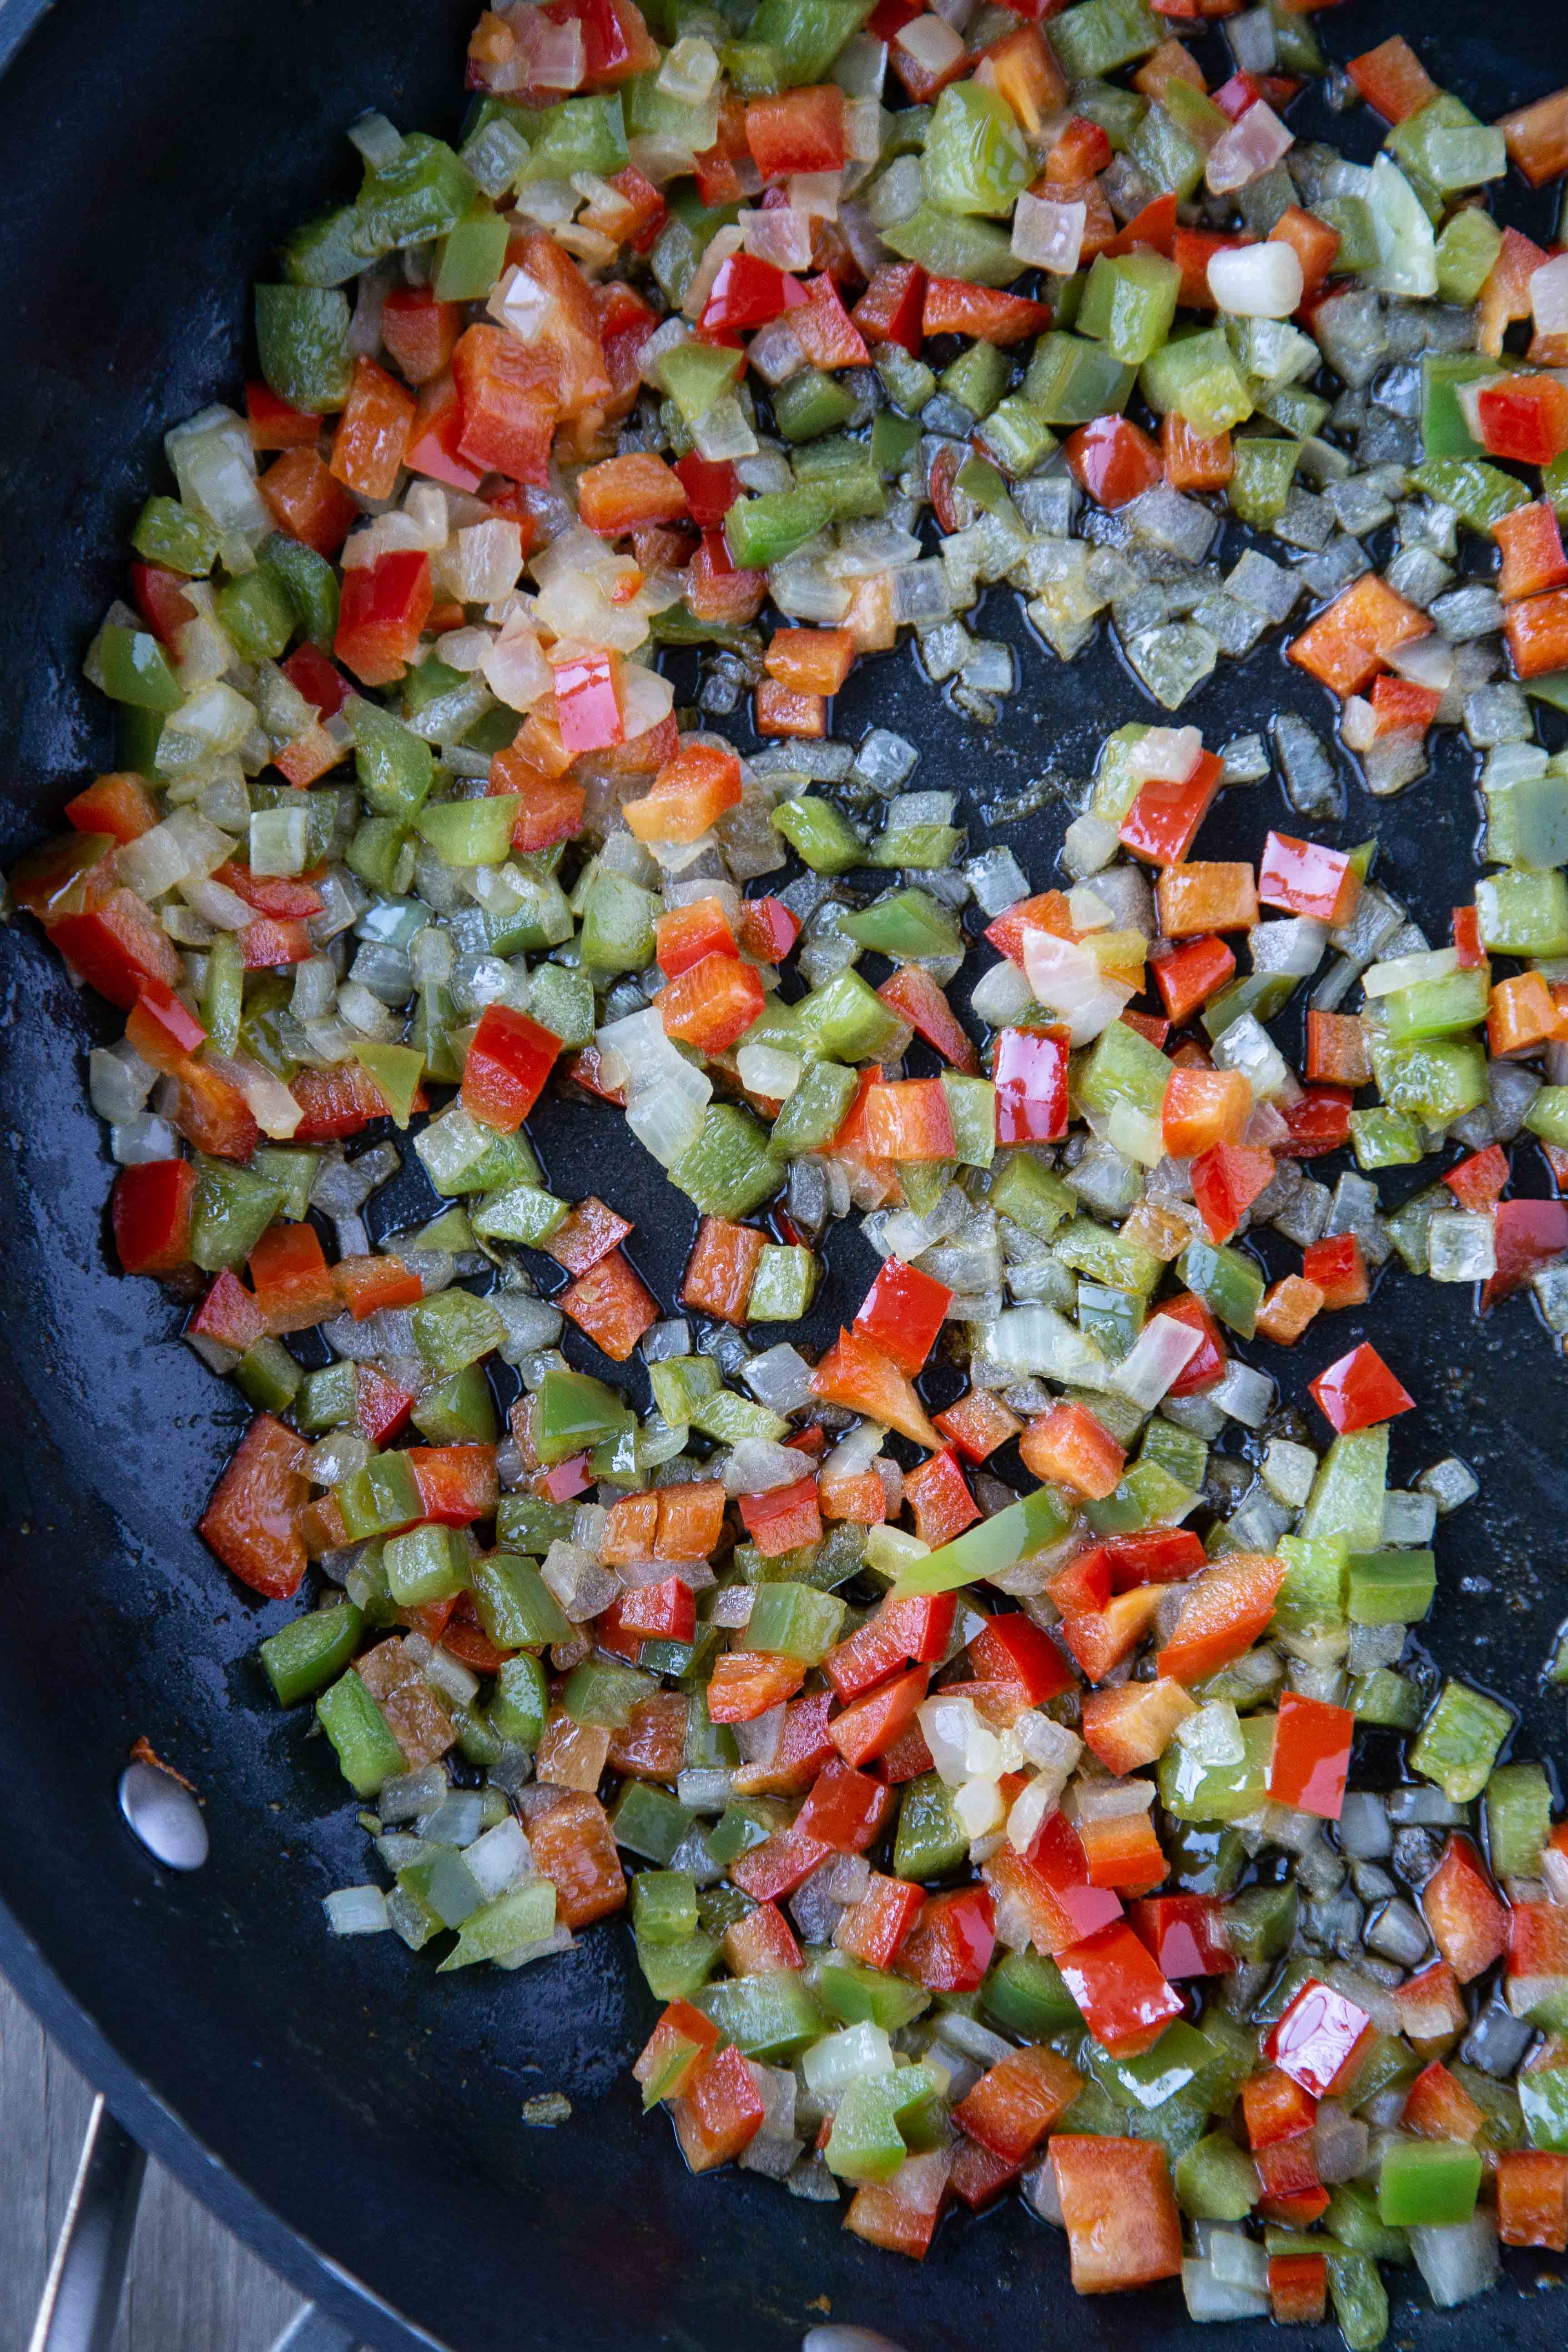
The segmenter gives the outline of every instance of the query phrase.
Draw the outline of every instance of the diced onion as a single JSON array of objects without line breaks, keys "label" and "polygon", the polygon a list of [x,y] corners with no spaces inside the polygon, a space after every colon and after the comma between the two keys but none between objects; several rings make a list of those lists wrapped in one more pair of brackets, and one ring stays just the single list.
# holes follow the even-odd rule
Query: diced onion
[{"label": "diced onion", "polygon": [[1293,143],[1293,135],[1266,102],[1260,100],[1251,104],[1217,141],[1209,154],[1205,173],[1207,186],[1215,194],[1230,194],[1256,180],[1279,162]]},{"label": "diced onion", "polygon": [[1301,260],[1292,247],[1282,240],[1272,240],[1241,247],[1218,249],[1210,256],[1207,275],[1209,289],[1220,311],[1237,316],[1268,319],[1288,319],[1300,305],[1305,287]]},{"label": "diced onion", "polygon": [[1528,288],[1535,329],[1542,336],[1568,334],[1568,254],[1559,254],[1531,274]]},{"label": "diced onion", "polygon": [[1025,976],[1036,1000],[1068,1025],[1071,1045],[1080,1045],[1095,1040],[1121,1013],[1136,992],[1130,984],[1107,977],[1090,950],[1032,927],[1025,930],[1023,947]]},{"label": "diced onion", "polygon": [[963,55],[963,42],[952,26],[932,12],[917,16],[899,31],[893,42],[911,61],[933,77],[944,76]]},{"label": "diced onion", "polygon": [[1018,259],[1058,276],[1070,276],[1077,270],[1087,225],[1087,205],[1080,201],[1061,201],[1024,193],[1017,199],[1012,231],[1012,251]]}]

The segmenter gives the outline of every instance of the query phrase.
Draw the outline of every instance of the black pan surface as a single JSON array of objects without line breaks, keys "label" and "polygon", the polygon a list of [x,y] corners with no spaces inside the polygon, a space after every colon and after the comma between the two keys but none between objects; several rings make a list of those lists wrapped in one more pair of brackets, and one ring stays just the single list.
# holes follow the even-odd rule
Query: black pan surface
[{"label": "black pan surface", "polygon": [[[110,1166],[83,1088],[83,1052],[119,1028],[106,1006],[75,991],[29,925],[3,929],[0,1446],[7,1538],[0,1553],[0,1962],[147,2144],[277,2265],[388,2350],[437,2337],[460,2352],[547,2342],[585,2352],[781,2352],[826,2315],[880,2326],[920,2352],[999,2342],[1174,2344],[1188,2329],[1175,2290],[1104,2305],[1070,2296],[1061,2241],[1016,2206],[943,2227],[923,2268],[881,2256],[750,2176],[689,2179],[662,2126],[642,2124],[626,2069],[655,2013],[618,1926],[541,1969],[438,1979],[390,1937],[327,1948],[319,1899],[364,1874],[365,1850],[330,1757],[271,1704],[250,1653],[290,1609],[257,1604],[217,1570],[191,1529],[246,1413],[174,1338],[178,1319],[154,1286],[117,1279],[104,1241]],[[456,128],[470,0],[287,0],[233,13],[184,0],[60,0],[0,85],[0,512],[5,514],[2,862],[55,825],[62,801],[112,758],[105,707],[79,684],[80,653],[120,579],[127,530],[160,468],[162,432],[214,397],[234,397],[246,367],[247,289],[275,238],[346,182],[342,128],[373,105],[407,127]],[[1563,1700],[1537,1681],[1564,1598],[1567,1420],[1562,1360],[1526,1304],[1479,1324],[1468,1299],[1392,1271],[1369,1320],[1422,1408],[1394,1428],[1395,1478],[1457,1451],[1482,1475],[1484,1496],[1443,1528],[1433,1653],[1521,1708],[1520,1753],[1560,1753]],[[1047,768],[1082,775],[1103,732],[1149,706],[1104,646],[1064,671],[994,593],[985,622],[1018,645],[1025,685],[994,739],[964,722],[900,656],[868,667],[841,698],[836,732],[889,723],[922,745],[921,784],[971,787],[975,837],[991,832],[978,807]],[[1415,31],[1432,72],[1489,118],[1568,79],[1563,13],[1356,0],[1319,22],[1336,55],[1353,55],[1396,28]],[[1352,780],[1346,840],[1381,834],[1384,876],[1436,938],[1470,885],[1477,811],[1469,754],[1446,736],[1436,775],[1375,813]],[[658,1296],[672,1300],[692,1223],[687,1203],[590,1108],[546,1104],[533,1130],[557,1191],[602,1192],[638,1223],[634,1254]],[[142,1733],[201,1786],[213,1859],[191,1880],[160,1872],[123,1832],[113,1790],[128,1746]],[[1403,2297],[1394,2339],[1425,2346],[1542,2345],[1556,2332],[1533,2256],[1486,2303],[1441,2317]],[[1327,731],[1327,698],[1269,647],[1215,677],[1184,710],[1213,743],[1293,706]],[[1273,782],[1231,795],[1208,854],[1248,855],[1284,806]],[[1292,1397],[1364,1328],[1352,1316],[1289,1360],[1258,1352]],[[1001,835],[1043,887],[1068,812],[1058,804]],[[870,1254],[840,1228],[827,1297],[858,1297]],[[574,2119],[552,2133],[524,2127],[521,2103],[562,2088]],[[1352,112],[1331,136],[1371,146],[1371,121]]]}]

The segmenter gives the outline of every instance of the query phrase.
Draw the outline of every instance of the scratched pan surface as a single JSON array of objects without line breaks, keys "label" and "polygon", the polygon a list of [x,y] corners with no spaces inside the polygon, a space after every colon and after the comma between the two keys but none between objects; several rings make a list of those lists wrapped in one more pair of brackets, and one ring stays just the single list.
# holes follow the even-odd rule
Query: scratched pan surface
[{"label": "scratched pan surface", "polygon": [[[327,1948],[319,1898],[363,1874],[364,1844],[325,1749],[272,1706],[250,1661],[256,1641],[290,1612],[256,1606],[219,1572],[189,1531],[245,1415],[174,1338],[175,1318],[153,1286],[117,1279],[104,1246],[109,1165],[83,1091],[83,1050],[118,1027],[20,926],[4,929],[0,1391],[6,1539],[0,1552],[0,1961],[151,2146],[279,2266],[383,2346],[571,2344],[576,2352],[782,2352],[823,2314],[881,2326],[918,2352],[952,2352],[975,2341],[1173,2344],[1187,2327],[1174,2290],[1099,2306],[1068,2295],[1061,2240],[1016,2207],[944,2226],[923,2269],[870,2252],[815,2208],[750,2178],[689,2179],[662,2125],[641,2125],[626,2070],[654,2014],[618,1927],[540,1969],[441,1979],[389,1937]],[[236,13],[181,0],[60,0],[0,87],[0,473],[5,862],[48,828],[84,774],[111,763],[103,712],[79,690],[80,650],[121,578],[121,550],[171,424],[236,387],[244,368],[246,289],[275,238],[342,183],[342,126],[373,105],[406,125],[455,128],[469,0],[285,0]],[[1553,1346],[1524,1304],[1479,1325],[1466,1293],[1444,1292],[1389,1273],[1370,1318],[1422,1406],[1394,1432],[1396,1477],[1456,1450],[1481,1473],[1485,1495],[1443,1531],[1435,1655],[1520,1706],[1524,1753],[1552,1754],[1563,1717],[1536,1677],[1564,1600],[1567,1391]],[[970,786],[973,837],[1009,840],[1037,887],[1052,877],[1063,803],[996,834],[982,808],[1046,770],[1081,776],[1103,731],[1149,708],[1115,653],[1100,646],[1066,671],[1029,639],[1000,593],[986,623],[1018,644],[1024,685],[993,738],[964,723],[901,657],[872,664],[840,701],[838,732],[887,722],[921,745],[921,784]],[[634,1255],[660,1297],[672,1300],[691,1230],[689,1206],[589,1108],[547,1105],[534,1132],[558,1191],[601,1191],[638,1223]],[[1469,887],[1476,811],[1468,761],[1446,737],[1436,775],[1375,815],[1386,878],[1436,938]],[[1443,0],[1414,18],[1433,71],[1489,117],[1564,79],[1568,41],[1559,8],[1510,11],[1496,42],[1462,29],[1477,12]],[[127,1746],[144,1732],[202,1787],[213,1859],[190,1881],[157,1872],[120,1826],[112,1792]],[[1216,742],[1291,705],[1325,726],[1321,693],[1270,649],[1214,678],[1184,711]],[[1422,2345],[1545,2344],[1550,2313],[1531,2260],[1487,2304],[1445,2318],[1402,2304],[1394,2336]],[[1236,793],[1213,824],[1214,854],[1246,856],[1285,810],[1273,782]],[[1358,3],[1324,21],[1336,54],[1355,54],[1413,15]],[[1280,1366],[1289,1395],[1364,1328],[1349,1316]],[[869,1271],[866,1245],[839,1230],[822,1323]],[[574,2102],[571,2124],[549,2134],[519,2126],[523,2100],[559,2088]],[[1364,838],[1374,817],[1353,782],[1346,839]]]}]

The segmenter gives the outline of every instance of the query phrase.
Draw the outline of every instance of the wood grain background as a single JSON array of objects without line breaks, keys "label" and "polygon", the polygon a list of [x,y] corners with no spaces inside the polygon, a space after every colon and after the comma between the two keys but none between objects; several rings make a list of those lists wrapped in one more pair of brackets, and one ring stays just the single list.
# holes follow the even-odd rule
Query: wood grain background
[{"label": "wood grain background", "polygon": [[[121,2315],[111,2352],[267,2352],[300,2305],[300,2297],[245,2249],[156,2165],[148,2166]],[[54,2242],[69,2195],[93,2095],[0,1979],[0,2352],[26,2352]]]}]

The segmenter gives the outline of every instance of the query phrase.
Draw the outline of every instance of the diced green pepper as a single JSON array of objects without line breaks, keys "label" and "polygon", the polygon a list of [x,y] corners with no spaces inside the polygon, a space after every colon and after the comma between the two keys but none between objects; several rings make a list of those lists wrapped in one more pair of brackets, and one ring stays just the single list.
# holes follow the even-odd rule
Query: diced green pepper
[{"label": "diced green pepper", "polygon": [[316,1700],[316,1714],[335,1751],[345,1779],[362,1800],[374,1797],[387,1779],[406,1769],[405,1756],[375,1700],[362,1678],[351,1667]]},{"label": "diced green pepper", "polygon": [[354,372],[348,344],[350,312],[347,296],[325,284],[258,285],[254,289],[258,349],[261,373],[272,391],[293,406],[317,415],[341,411],[347,400]]},{"label": "diced green pepper", "polygon": [[1438,1785],[1453,1803],[1473,1801],[1486,1786],[1500,1745],[1512,1727],[1512,1717],[1503,1706],[1464,1684],[1451,1679],[1445,1684],[1439,1698],[1411,1746],[1408,1759],[1413,1769]]}]

